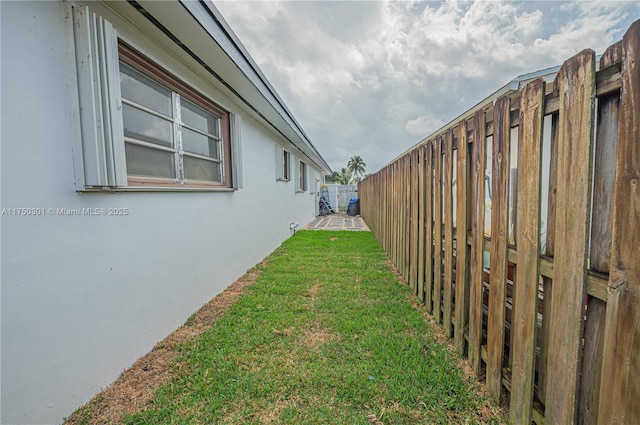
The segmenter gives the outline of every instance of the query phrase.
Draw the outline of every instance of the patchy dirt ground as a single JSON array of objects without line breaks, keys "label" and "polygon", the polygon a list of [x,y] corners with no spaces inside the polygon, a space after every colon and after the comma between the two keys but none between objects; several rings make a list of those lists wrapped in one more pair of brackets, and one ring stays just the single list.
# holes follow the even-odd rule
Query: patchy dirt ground
[{"label": "patchy dirt ground", "polygon": [[85,405],[72,414],[63,424],[68,425],[98,425],[120,423],[125,414],[131,414],[140,410],[152,399],[154,391],[171,380],[173,376],[173,372],[178,365],[176,359],[179,353],[178,348],[182,343],[192,340],[216,323],[247,288],[255,282],[268,262],[268,258],[250,270],[221,293],[215,297],[194,314],[187,322],[156,345],[151,352],[136,361],[129,369],[125,370],[113,384],[99,393]]}]

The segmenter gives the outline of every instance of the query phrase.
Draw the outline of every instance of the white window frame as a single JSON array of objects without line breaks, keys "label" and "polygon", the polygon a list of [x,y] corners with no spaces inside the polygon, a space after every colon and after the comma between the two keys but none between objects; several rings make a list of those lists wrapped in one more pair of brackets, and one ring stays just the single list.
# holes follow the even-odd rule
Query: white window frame
[{"label": "white window frame", "polygon": [[279,145],[276,145],[276,180],[280,181],[289,182],[291,179],[291,156],[290,152]]},{"label": "white window frame", "polygon": [[306,192],[308,189],[309,178],[308,165],[303,161],[299,160],[297,163],[295,176],[296,182],[296,192]]},{"label": "white window frame", "polygon": [[[154,63],[131,47],[119,42],[117,32],[108,21],[90,11],[87,6],[73,5],[73,17],[80,110],[82,145],[76,163],[82,165],[82,170],[76,170],[78,190],[162,189],[167,190],[234,190],[242,187],[241,158],[241,120],[239,115],[222,109],[208,98],[182,82],[159,65]],[[120,61],[153,81],[170,89],[172,93],[174,109],[181,96],[214,115],[224,118],[220,122],[222,127],[219,132],[223,154],[219,155],[221,162],[221,182],[184,179],[184,168],[181,164],[184,153],[178,135],[174,146],[176,157],[176,179],[131,176],[127,176],[123,113],[123,101],[120,88]],[[175,82],[167,87],[166,81]],[[132,61],[131,57],[140,58]]]},{"label": "white window frame", "polygon": [[[171,111],[170,116],[159,113],[122,96],[122,103],[134,109],[159,118],[172,125],[172,146],[163,146],[128,136],[125,129],[125,143],[134,146],[139,146],[174,155],[173,170],[175,178],[138,175],[128,175],[129,185],[170,185],[212,186],[228,186],[228,163],[230,159],[229,143],[228,138],[229,117],[227,112],[218,108],[214,105],[208,105],[206,100],[183,94],[166,82],[163,77],[155,77],[148,72],[156,70],[137,66],[127,61],[131,54],[131,50],[121,45],[121,67],[125,67],[161,86],[170,92]],[[207,132],[192,126],[182,120],[181,109],[186,103],[190,103],[216,119],[216,128]],[[220,181],[188,179],[186,175],[186,167],[185,163],[187,158],[199,159],[218,166]],[[190,131],[216,141],[216,151],[213,157],[188,151],[183,144],[183,136],[186,131]],[[153,66],[146,63],[144,66]]]}]

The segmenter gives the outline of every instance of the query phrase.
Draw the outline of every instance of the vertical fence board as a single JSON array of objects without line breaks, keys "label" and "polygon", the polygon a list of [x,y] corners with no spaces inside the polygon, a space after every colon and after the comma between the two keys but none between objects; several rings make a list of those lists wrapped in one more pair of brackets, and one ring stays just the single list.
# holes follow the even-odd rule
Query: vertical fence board
[{"label": "vertical fence board", "polygon": [[410,226],[411,198],[410,200],[411,184],[410,176],[411,158],[410,154],[407,154],[404,159],[403,179],[404,185],[404,215],[403,238],[404,236],[403,247],[404,252],[403,257],[403,274],[407,285],[410,286],[410,244],[410,234],[409,232]]},{"label": "vertical fence board", "polygon": [[384,228],[385,238],[385,243],[386,251],[392,259],[391,255],[390,230],[390,225],[389,221],[391,214],[391,197],[392,195],[390,179],[391,173],[391,166],[387,166],[384,171],[385,202],[386,207]]},{"label": "vertical fence board", "polygon": [[392,190],[391,203],[390,232],[392,256],[393,261],[397,268],[399,261],[398,250],[399,242],[399,236],[398,225],[400,224],[399,209],[400,202],[399,195],[399,191],[397,185],[397,176],[399,168],[399,161],[392,164],[391,177],[390,175],[391,185],[390,189]]},{"label": "vertical fence board", "polygon": [[453,223],[452,186],[452,178],[453,166],[452,162],[453,154],[453,130],[448,130],[445,135],[443,147],[444,149],[444,167],[443,171],[444,187],[443,191],[444,201],[444,270],[443,293],[443,323],[445,335],[449,338],[451,334],[452,290],[453,288]]},{"label": "vertical fence board", "polygon": [[418,225],[419,221],[418,216],[418,208],[419,204],[418,193],[418,187],[419,183],[418,178],[418,170],[419,166],[418,161],[418,150],[413,150],[411,154],[411,231],[411,250],[410,248],[411,255],[410,266],[411,286],[414,294],[417,294],[418,268]]},{"label": "vertical fence board", "polygon": [[412,276],[415,265],[412,260],[413,258],[413,241],[414,235],[412,234],[413,224],[413,206],[414,202],[413,193],[414,188],[413,171],[413,154],[411,153],[407,155],[407,169],[406,176],[409,187],[407,189],[407,211],[406,242],[405,242],[407,253],[407,257],[406,262],[407,266],[407,282],[412,289],[413,287],[414,281]]},{"label": "vertical fence board", "polygon": [[389,177],[388,175],[389,182],[388,186],[389,194],[389,208],[390,212],[388,218],[388,222],[387,226],[388,230],[389,246],[389,250],[391,259],[394,264],[397,264],[396,260],[395,251],[395,236],[398,232],[395,232],[395,226],[392,217],[397,217],[395,208],[396,204],[396,200],[397,192],[395,189],[395,168],[397,167],[397,163],[392,163],[389,167]]},{"label": "vertical fence board", "polygon": [[408,154],[406,161],[406,170],[405,177],[408,186],[406,192],[407,199],[406,202],[407,207],[406,212],[406,224],[405,228],[406,240],[405,244],[406,246],[406,261],[405,259],[407,278],[407,283],[411,286],[413,282],[411,276],[413,251],[412,236],[411,232],[412,226],[413,196],[412,198],[414,182],[412,176],[413,159],[411,154]]},{"label": "vertical fence board", "polygon": [[394,208],[393,210],[395,195],[393,184],[393,171],[394,165],[390,165],[387,170],[387,174],[388,208],[387,221],[386,225],[387,231],[388,247],[389,245],[388,251],[392,259],[394,259],[393,253],[394,249],[393,242],[393,233],[392,229],[395,227],[393,226]]},{"label": "vertical fence board", "polygon": [[[383,195],[384,210],[381,224],[382,226],[381,231],[384,243],[384,247],[388,257],[391,258],[391,252],[389,242],[389,229],[388,218],[390,214],[390,196],[391,196],[389,188],[390,188],[389,182],[390,166],[386,166],[382,171],[380,177],[380,184],[382,185]],[[375,208],[375,204],[370,207]]]},{"label": "vertical fence board", "polygon": [[513,364],[512,369],[510,409],[511,423],[530,425],[532,418],[532,405],[534,390],[534,382],[536,347],[537,308],[538,292],[540,240],[539,236],[540,222],[540,214],[542,155],[542,133],[544,104],[545,82],[539,79],[530,83],[524,88],[521,98],[521,119],[522,137],[519,141],[518,164],[518,191],[520,195],[520,201],[517,206],[518,226],[517,230],[518,250],[517,283],[514,289],[514,304],[512,318],[512,332],[513,336],[512,357]]},{"label": "vertical fence board", "polygon": [[424,146],[425,154],[426,169],[425,180],[426,187],[425,206],[426,219],[425,240],[426,247],[425,258],[425,303],[428,311],[432,313],[432,297],[433,275],[433,147],[431,141]]},{"label": "vertical fence board", "polygon": [[[608,274],[611,244],[611,202],[615,173],[615,162],[619,113],[619,92],[598,100],[597,129],[595,151],[593,201],[590,252],[590,268]],[[584,336],[584,349],[579,397],[578,424],[596,424],[598,417],[598,403],[600,386],[601,366],[606,303],[589,295],[588,300]],[[605,68],[621,60],[623,43],[619,42],[607,49],[600,60],[600,69]]]},{"label": "vertical fence board", "polygon": [[395,164],[394,171],[394,186],[395,198],[393,207],[394,209],[394,218],[396,216],[397,224],[392,222],[394,238],[395,264],[400,274],[402,272],[401,263],[401,254],[400,249],[401,245],[402,215],[401,213],[402,209],[402,194],[400,184],[401,161],[399,161]]},{"label": "vertical fence board", "polygon": [[386,180],[387,202],[387,211],[385,227],[386,227],[387,239],[387,244],[388,248],[387,251],[392,259],[393,259],[392,235],[391,231],[392,227],[393,205],[393,195],[394,197],[392,182],[392,172],[393,166],[391,165],[386,168]]},{"label": "vertical fence board", "polygon": [[498,404],[500,400],[505,332],[504,328],[507,270],[508,214],[509,139],[510,135],[510,101],[509,96],[502,96],[496,102],[494,108],[493,161],[492,173],[491,244],[490,282],[488,311],[487,344],[487,384],[490,396]]},{"label": "vertical fence board", "polygon": [[403,245],[404,253],[403,257],[404,271],[405,282],[410,283],[410,260],[411,256],[410,249],[411,246],[410,241],[410,224],[411,202],[411,174],[410,170],[411,164],[411,156],[407,154],[404,161],[404,169],[403,178],[405,199],[404,200],[404,226],[403,230],[404,238]]},{"label": "vertical fence board", "polygon": [[460,354],[464,354],[465,342],[464,334],[468,307],[468,256],[467,233],[468,228],[467,211],[467,197],[470,195],[467,193],[468,169],[467,152],[468,148],[467,143],[467,122],[464,120],[459,123],[458,128],[456,194],[457,201],[456,220],[456,306],[455,310],[454,337],[456,348]]},{"label": "vertical fence board", "polygon": [[394,239],[395,262],[394,263],[398,269],[401,274],[401,264],[400,262],[401,258],[400,253],[401,239],[402,217],[401,212],[402,206],[401,189],[399,185],[400,179],[399,177],[401,169],[401,162],[399,161],[395,164],[393,177],[394,183],[394,187],[395,199],[393,204],[394,212],[398,225],[392,222]]},{"label": "vertical fence board", "polygon": [[390,166],[388,166],[383,169],[382,173],[382,179],[384,187],[384,205],[385,205],[383,230],[383,234],[385,250],[389,257],[391,252],[389,241],[389,226],[388,218],[390,215],[390,199],[391,193],[389,181],[390,170]]},{"label": "vertical fence board", "polygon": [[418,266],[417,289],[417,294],[420,301],[424,303],[424,286],[425,264],[425,172],[424,149],[418,148],[416,150],[418,154],[418,200],[419,206],[418,229]]},{"label": "vertical fence board", "polygon": [[400,227],[397,229],[398,239],[397,245],[398,257],[397,267],[402,277],[405,278],[404,269],[404,238],[405,204],[404,170],[404,156],[400,162],[399,160],[398,171],[396,178],[396,185],[398,192],[398,196],[399,200],[398,205],[398,216],[400,220]]},{"label": "vertical fence board", "polygon": [[440,323],[441,317],[442,278],[443,251],[442,250],[442,230],[443,226],[442,213],[443,208],[442,201],[442,139],[439,135],[435,140],[434,149],[434,171],[435,175],[434,188],[434,237],[435,241],[434,246],[434,271],[433,310],[433,314],[437,323]]},{"label": "vertical fence board", "polygon": [[398,238],[398,261],[397,265],[400,273],[404,278],[404,219],[405,206],[404,203],[405,199],[404,184],[404,157],[399,163],[397,176],[396,177],[397,182],[396,184],[399,196],[398,209],[398,216],[400,219],[400,226],[397,230]]},{"label": "vertical fence board", "polygon": [[585,50],[564,63],[557,77],[560,96],[560,113],[561,124],[558,143],[556,234],[556,254],[554,264],[554,279],[556,283],[551,301],[551,314],[555,322],[550,331],[550,345],[555,348],[549,351],[548,360],[549,375],[554,378],[547,381],[547,400],[545,416],[552,423],[574,423],[577,417],[577,390],[586,286],[587,237],[589,226],[591,155],[594,116],[595,84],[595,53],[590,50]]},{"label": "vertical fence board", "polygon": [[395,165],[394,174],[394,187],[395,197],[394,206],[395,212],[394,216],[397,220],[398,226],[391,224],[393,225],[394,241],[394,247],[396,260],[394,262],[400,273],[402,272],[401,261],[401,239],[402,233],[401,231],[403,222],[402,218],[402,194],[400,182],[401,180],[401,161],[400,161]]},{"label": "vertical fence board", "polygon": [[485,149],[486,141],[485,112],[482,110],[475,113],[473,123],[473,169],[474,205],[475,205],[472,223],[472,233],[470,291],[469,334],[469,344],[468,355],[472,368],[477,375],[480,371],[481,361],[480,357],[482,338],[482,323],[483,261],[484,229],[484,198]]},{"label": "vertical fence board", "polygon": [[620,102],[620,121],[618,133],[617,164],[613,197],[614,206],[609,288],[609,296],[606,315],[602,370],[608,373],[603,374],[600,394],[599,423],[640,424],[640,256],[637,251],[640,246],[640,120],[638,108],[640,104],[640,21],[636,21],[629,29],[623,38],[622,83]]},{"label": "vertical fence board", "polygon": [[[386,250],[386,244],[384,232],[384,218],[387,212],[386,195],[386,185],[384,184],[385,168],[384,168],[377,173],[372,175],[371,181],[363,182],[360,185],[376,191],[374,197],[368,197],[361,200],[361,206],[369,209],[369,211],[374,211],[378,209],[377,226],[375,232],[382,248]],[[375,205],[380,205],[377,209]]]}]

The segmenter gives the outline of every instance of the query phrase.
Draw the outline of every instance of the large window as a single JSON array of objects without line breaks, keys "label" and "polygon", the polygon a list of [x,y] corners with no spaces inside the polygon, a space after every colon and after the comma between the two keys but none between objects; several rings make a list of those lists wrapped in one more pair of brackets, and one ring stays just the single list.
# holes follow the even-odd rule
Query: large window
[{"label": "large window", "polygon": [[85,7],[73,6],[75,40],[81,113],[82,145],[78,150],[82,155],[81,169],[85,172],[76,180],[84,188],[190,188],[238,188],[242,186],[240,171],[239,116],[228,112],[157,64],[118,39],[116,31],[109,22],[91,12]]},{"label": "large window", "polygon": [[125,45],[120,44],[120,79],[126,160],[129,185],[228,185],[229,165],[228,114],[137,54]]}]

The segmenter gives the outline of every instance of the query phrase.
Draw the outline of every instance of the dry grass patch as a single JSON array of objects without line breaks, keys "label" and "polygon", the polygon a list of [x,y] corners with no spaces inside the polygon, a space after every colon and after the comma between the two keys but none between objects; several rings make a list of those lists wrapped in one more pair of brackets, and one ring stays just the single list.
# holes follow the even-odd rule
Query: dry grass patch
[{"label": "dry grass patch", "polygon": [[268,262],[267,258],[263,262],[251,269],[244,275],[198,310],[187,322],[160,342],[147,354],[136,361],[129,369],[125,370],[115,382],[99,393],[91,400],[65,420],[64,425],[97,425],[121,423],[125,415],[139,411],[149,404],[153,397],[154,391],[171,381],[177,371],[185,367],[176,361],[179,354],[179,346],[194,339],[215,324],[235,301],[245,292],[246,288],[255,282]]},{"label": "dry grass patch", "polygon": [[306,330],[298,340],[299,345],[308,347],[312,349],[317,349],[323,345],[335,340],[341,340],[341,335],[330,332],[327,328],[321,328],[319,329],[312,329]]}]

